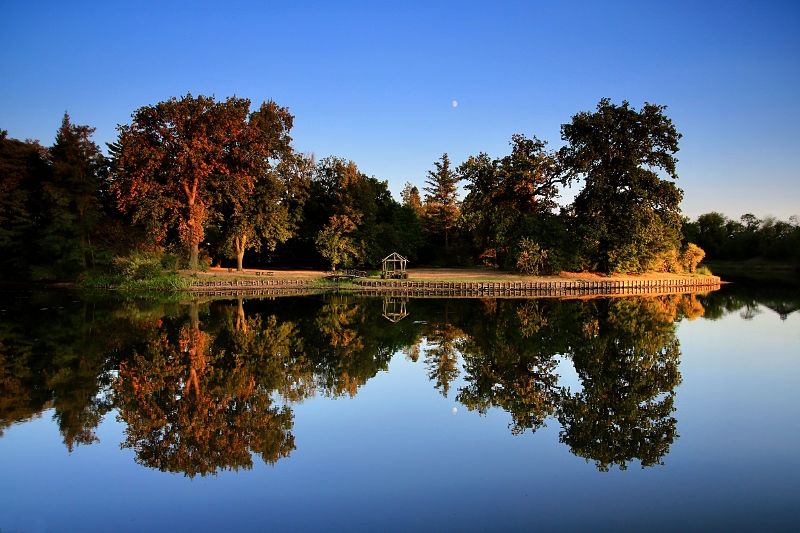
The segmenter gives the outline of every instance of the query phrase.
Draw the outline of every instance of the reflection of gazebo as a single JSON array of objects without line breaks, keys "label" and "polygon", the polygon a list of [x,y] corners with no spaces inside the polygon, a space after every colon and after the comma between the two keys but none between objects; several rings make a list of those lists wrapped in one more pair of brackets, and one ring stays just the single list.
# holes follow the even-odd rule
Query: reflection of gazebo
[{"label": "reflection of gazebo", "polygon": [[383,300],[383,317],[392,322],[397,323],[408,315],[406,307],[407,298],[392,298],[390,297]]},{"label": "reflection of gazebo", "polygon": [[406,267],[408,260],[396,252],[394,252],[382,260],[382,278],[407,278]]}]

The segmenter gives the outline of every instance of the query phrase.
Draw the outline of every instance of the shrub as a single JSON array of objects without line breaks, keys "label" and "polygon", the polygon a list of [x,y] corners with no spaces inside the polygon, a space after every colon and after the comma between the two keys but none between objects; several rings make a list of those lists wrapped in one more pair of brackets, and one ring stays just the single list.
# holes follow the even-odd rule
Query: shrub
[{"label": "shrub", "polygon": [[705,256],[705,251],[701,248],[693,243],[689,243],[681,256],[681,262],[683,267],[691,273],[695,273],[697,269],[697,266]]},{"label": "shrub", "polygon": [[706,265],[702,265],[697,268],[697,272],[695,272],[699,275],[705,276],[709,276],[713,275],[711,271]]},{"label": "shrub", "polygon": [[113,259],[113,264],[115,273],[125,280],[141,280],[154,278],[160,275],[162,266],[159,255],[151,252],[133,252],[127,256],[117,257]]},{"label": "shrub", "polygon": [[199,253],[198,262],[198,269],[203,272],[208,272],[212,265],[212,258],[209,254],[207,250],[201,249]]},{"label": "shrub", "polygon": [[519,252],[516,264],[519,271],[526,274],[531,274],[535,275],[540,273],[544,267],[547,256],[547,250],[542,249],[533,239],[524,236],[519,243]]},{"label": "shrub", "polygon": [[174,254],[170,253],[165,253],[160,259],[161,267],[166,270],[173,271],[178,271],[180,264],[180,257]]},{"label": "shrub", "polygon": [[679,274],[684,272],[681,256],[676,249],[672,248],[671,249],[658,253],[650,263],[649,270],[660,272],[669,272]]}]

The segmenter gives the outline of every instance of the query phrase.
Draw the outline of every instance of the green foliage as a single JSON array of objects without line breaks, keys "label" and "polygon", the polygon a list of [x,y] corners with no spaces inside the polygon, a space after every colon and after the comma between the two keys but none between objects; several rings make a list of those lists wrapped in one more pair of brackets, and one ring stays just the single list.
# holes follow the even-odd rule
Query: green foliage
[{"label": "green foliage", "polygon": [[710,270],[708,266],[704,265],[702,265],[697,268],[696,274],[700,276],[709,276],[713,275],[711,270]]},{"label": "green foliage", "polygon": [[73,125],[65,113],[54,144],[49,150],[34,142],[22,142],[7,138],[4,131],[0,137],[0,249],[3,257],[0,261],[0,270],[10,278],[27,278],[57,280],[74,280],[81,272],[96,265],[95,256],[103,251],[97,237],[102,234],[106,216],[102,204],[102,193],[107,162],[92,139],[93,127]]},{"label": "green foliage", "polygon": [[303,156],[293,152],[289,135],[293,122],[293,117],[285,107],[281,107],[271,101],[264,104],[249,116],[249,144],[236,163],[236,168],[246,175],[247,179],[223,180],[215,190],[215,220],[219,226],[222,239],[222,250],[228,257],[237,259],[237,267],[241,270],[244,253],[248,248],[258,252],[263,245],[268,251],[274,251],[277,245],[289,239],[295,229],[297,202],[290,201],[290,196],[298,199],[296,188],[304,186],[303,179],[307,164]]},{"label": "green foliage", "polygon": [[762,220],[751,214],[742,215],[738,221],[730,220],[721,213],[713,212],[700,215],[694,222],[688,222],[684,229],[684,242],[696,242],[707,254],[709,260],[745,260],[759,257],[774,261],[786,261],[800,263],[800,226],[797,217],[790,217],[788,221],[777,220],[773,217],[766,217]]},{"label": "green foliage", "polygon": [[[113,258],[154,247],[172,254],[161,258],[161,269],[174,270],[184,266],[187,245],[190,266],[208,270],[211,259],[200,259],[205,250],[219,263],[235,258],[240,267],[246,250],[260,265],[312,266],[350,264],[375,268],[388,253],[398,251],[417,265],[466,266],[479,263],[510,270],[517,268],[542,272],[583,269],[638,272],[648,269],[675,272],[697,268],[696,250],[686,247],[679,253],[681,191],[661,175],[675,179],[675,155],[680,137],[661,106],[647,104],[640,110],[601,99],[595,112],[577,114],[561,130],[567,146],[555,153],[536,137],[512,135],[509,154],[495,159],[482,152],[453,169],[447,153],[427,172],[424,203],[416,186],[406,183],[400,204],[392,198],[387,182],[362,173],[353,161],[333,156],[319,160],[294,152],[290,135],[294,116],[270,100],[251,113],[249,100],[234,97],[223,100],[189,94],[135,110],[131,124],[119,127],[119,141],[108,146],[113,158],[106,160],[91,140],[92,128],[72,124],[66,114],[52,148],[0,137],[0,272],[6,278],[75,279],[80,273],[114,271]],[[716,212],[683,223],[684,245],[692,241],[708,251],[709,257],[763,257],[800,260],[800,232],[796,219],[786,222],[746,215],[734,222]],[[559,188],[581,178],[585,184],[572,205],[556,211]],[[523,243],[533,243],[546,252],[546,260],[539,258]],[[466,181],[467,197],[459,203],[457,184]],[[347,220],[347,230],[333,228],[331,220]]]},{"label": "green foliage", "polygon": [[298,264],[330,263],[319,254],[316,238],[334,216],[345,217],[355,226],[348,234],[351,245],[357,251],[352,259],[362,266],[377,267],[384,256],[395,250],[415,261],[423,241],[420,216],[412,207],[399,205],[392,197],[388,189],[388,182],[364,175],[352,162],[336,157],[326,157],[314,166],[308,185],[307,200],[303,202],[302,211],[295,236],[283,246],[278,246],[278,253],[288,261]]},{"label": "green foliage", "polygon": [[193,280],[186,277],[182,276],[176,272],[167,272],[169,273],[158,274],[153,277],[134,280],[122,280],[117,287],[120,291],[127,292],[151,291],[166,292],[171,292],[178,291],[193,286]]},{"label": "green foliage", "polygon": [[346,216],[337,216],[333,215],[329,222],[318,234],[316,241],[320,254],[330,262],[332,271],[335,271],[337,265],[341,264],[348,266],[355,257],[357,257],[358,251],[351,239],[348,235],[355,230],[355,224]]},{"label": "green foliage", "polygon": [[212,265],[212,258],[209,254],[207,250],[203,249],[204,250],[200,250],[197,267],[199,271],[204,272],[208,272]]},{"label": "green foliage", "polygon": [[0,130],[0,253],[0,272],[5,279],[24,279],[30,277],[31,262],[38,263],[34,249],[37,230],[36,220],[42,208],[39,184],[49,179],[50,170],[47,159],[47,149],[35,142],[24,142],[7,138],[7,132]]},{"label": "green foliage", "polygon": [[155,253],[137,252],[133,252],[127,256],[118,257],[113,260],[114,268],[114,272],[125,281],[132,281],[148,279],[160,275],[162,267],[160,254]]},{"label": "green foliage", "polygon": [[584,267],[609,272],[640,272],[646,270],[657,256],[679,245],[681,222],[678,208],[683,194],[672,182],[660,178],[657,170],[663,171],[670,178],[677,179],[675,157],[680,137],[672,122],[664,113],[666,107],[648,104],[638,111],[631,107],[627,101],[618,106],[603,98],[594,113],[577,113],[571,122],[562,126],[562,139],[568,143],[560,152],[560,160],[570,175],[583,178],[584,186],[574,200],[575,227],[580,241],[580,253]]},{"label": "green foliage", "polygon": [[638,458],[643,468],[660,463],[677,436],[674,401],[675,388],[681,381],[679,370],[680,349],[673,322],[672,299],[650,300],[642,298],[600,300],[591,322],[586,323],[584,340],[575,343],[572,358],[582,385],[582,391],[564,395],[557,418],[563,427],[559,438],[578,456],[594,461],[598,469],[605,472],[615,465],[624,470],[632,458]]},{"label": "green foliage", "polygon": [[[170,254],[163,254],[154,251],[150,252],[135,251],[125,256],[115,257],[112,262],[112,273],[93,273],[84,277],[80,282],[81,286],[89,288],[96,287],[114,287],[123,292],[154,291],[172,292],[186,288],[193,284],[192,280],[180,275],[173,267],[177,266],[178,258]],[[164,272],[165,264],[170,271]]]},{"label": "green foliage", "polygon": [[172,271],[176,271],[180,268],[181,264],[181,258],[175,254],[169,253],[164,253],[160,258],[161,268],[165,270]]},{"label": "green foliage", "polygon": [[114,148],[114,178],[112,189],[119,202],[119,208],[131,216],[133,221],[144,225],[151,239],[164,245],[177,237],[189,250],[191,269],[197,268],[199,245],[204,236],[205,226],[219,208],[226,206],[233,211],[231,222],[238,232],[250,220],[245,213],[248,199],[252,196],[256,179],[262,177],[266,163],[283,144],[288,144],[287,132],[291,125],[292,116],[271,102],[249,116],[250,100],[233,97],[217,103],[214,98],[188,94],[180,99],[174,98],[135,110],[131,124],[119,126],[119,138]]},{"label": "green foliage", "polygon": [[518,246],[519,251],[517,257],[517,269],[521,272],[530,275],[537,275],[542,271],[546,262],[548,256],[548,252],[532,239],[525,236],[520,242]]},{"label": "green foliage", "polygon": [[546,143],[536,138],[529,139],[522,135],[513,135],[511,142],[511,154],[493,161],[484,153],[471,157],[459,167],[459,174],[467,183],[466,187],[469,192],[463,203],[460,226],[469,231],[481,257],[493,257],[496,264],[506,268],[513,268],[519,253],[518,244],[522,238],[533,238],[550,249],[559,248],[564,244],[560,235],[564,222],[562,218],[552,213],[558,193],[558,186],[564,184],[564,177],[559,166],[557,155],[545,150]]},{"label": "green foliage", "polygon": [[676,249],[671,248],[655,255],[649,265],[648,270],[659,272],[681,273],[684,271],[683,258]]}]

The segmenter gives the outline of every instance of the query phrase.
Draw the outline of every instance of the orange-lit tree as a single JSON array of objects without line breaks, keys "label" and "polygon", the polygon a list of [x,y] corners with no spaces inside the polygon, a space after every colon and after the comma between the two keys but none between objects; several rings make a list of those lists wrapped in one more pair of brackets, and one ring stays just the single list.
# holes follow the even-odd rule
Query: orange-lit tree
[{"label": "orange-lit tree", "polygon": [[131,125],[119,125],[119,140],[113,148],[115,159],[113,189],[121,209],[131,214],[134,222],[143,224],[155,241],[162,242],[170,231],[177,229],[181,242],[189,248],[189,267],[196,270],[198,263],[199,245],[204,235],[204,225],[216,191],[222,188],[252,192],[256,166],[245,162],[256,158],[252,152],[266,149],[258,141],[255,128],[250,127],[248,117],[250,103],[247,99],[232,97],[223,102],[216,102],[213,98],[188,94],[180,99],[173,98],[155,105],[143,107],[134,112]]},{"label": "orange-lit tree", "polygon": [[162,471],[183,472],[188,476],[213,474],[221,470],[249,469],[253,466],[252,454],[256,453],[269,464],[289,455],[294,448],[294,436],[290,433],[293,423],[291,409],[273,405],[272,389],[259,383],[245,355],[215,348],[213,336],[200,329],[197,305],[192,304],[188,321],[184,321],[178,334],[167,324],[151,332],[141,352],[137,351],[120,365],[119,378],[114,385],[115,403],[119,411],[119,418],[126,423],[124,447],[135,449],[137,462]]}]

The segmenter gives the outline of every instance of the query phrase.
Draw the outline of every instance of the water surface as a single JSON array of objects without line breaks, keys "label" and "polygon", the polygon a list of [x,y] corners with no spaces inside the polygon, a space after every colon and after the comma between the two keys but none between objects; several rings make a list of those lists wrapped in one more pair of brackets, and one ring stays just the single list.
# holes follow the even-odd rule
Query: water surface
[{"label": "water surface", "polygon": [[386,299],[335,295],[165,303],[97,298],[69,292],[5,293],[0,301],[0,530],[53,531],[277,529],[282,530],[350,530],[621,529],[797,529],[800,463],[796,451],[800,428],[800,324],[797,295],[793,291],[727,288],[707,294],[591,299]]}]

